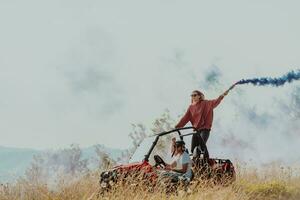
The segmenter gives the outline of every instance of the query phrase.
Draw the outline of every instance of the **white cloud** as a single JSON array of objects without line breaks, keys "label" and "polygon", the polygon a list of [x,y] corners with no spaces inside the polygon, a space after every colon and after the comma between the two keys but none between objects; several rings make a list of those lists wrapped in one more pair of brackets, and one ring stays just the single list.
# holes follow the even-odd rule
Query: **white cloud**
[{"label": "white cloud", "polygon": [[[131,130],[130,123],[143,122],[149,126],[155,117],[159,116],[165,108],[169,108],[175,116],[185,110],[189,102],[189,93],[195,89],[202,89],[208,98],[214,98],[233,82],[243,78],[262,76],[277,76],[300,65],[299,55],[300,45],[298,37],[300,30],[298,23],[299,15],[297,2],[262,2],[258,1],[241,3],[237,1],[222,2],[188,1],[112,1],[89,1],[0,1],[0,16],[1,29],[0,36],[0,77],[1,83],[0,118],[2,122],[0,129],[1,145],[43,148],[65,146],[71,143],[78,143],[85,146],[97,143],[102,143],[116,147],[126,147],[131,143],[128,134]],[[231,94],[216,114],[223,123],[231,127],[233,121],[240,122],[232,117],[235,111],[231,101],[244,94],[243,100],[248,109],[254,107],[264,113],[270,106],[267,100],[278,96],[283,97],[293,89],[290,85],[278,89],[268,88],[255,88],[251,86],[244,86]],[[218,66],[221,75],[220,84],[210,87],[203,85],[205,79],[204,74],[214,65]],[[212,136],[216,141],[219,137],[217,133]],[[239,127],[247,126],[242,121]]]}]

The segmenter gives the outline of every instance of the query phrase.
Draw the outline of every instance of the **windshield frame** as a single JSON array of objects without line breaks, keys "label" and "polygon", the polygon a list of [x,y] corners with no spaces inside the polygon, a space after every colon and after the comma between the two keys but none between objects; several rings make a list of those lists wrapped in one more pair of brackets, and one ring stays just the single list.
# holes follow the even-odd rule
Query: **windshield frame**
[{"label": "windshield frame", "polygon": [[[160,137],[174,132],[177,132],[180,139],[181,140],[183,141],[183,137],[185,136],[192,135],[196,133],[197,133],[195,128],[193,127],[182,127],[184,128],[179,128],[164,132],[163,132],[149,136],[150,137],[156,136],[155,139],[152,144],[146,155],[145,155],[143,160],[141,161],[145,161],[149,162],[149,158],[152,152],[156,145],[159,140]],[[182,135],[180,131],[182,130],[186,130],[188,129],[192,129],[193,131],[193,132],[186,134]],[[135,152],[134,152],[131,157],[130,160],[133,157]]]}]

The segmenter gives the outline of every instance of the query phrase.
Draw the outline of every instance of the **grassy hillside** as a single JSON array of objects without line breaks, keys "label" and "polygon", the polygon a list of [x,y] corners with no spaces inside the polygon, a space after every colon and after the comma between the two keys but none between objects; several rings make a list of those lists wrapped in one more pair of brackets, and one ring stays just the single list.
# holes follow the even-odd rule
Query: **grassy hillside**
[{"label": "grassy hillside", "polygon": [[[248,168],[246,169],[238,168],[237,179],[235,183],[227,187],[208,185],[203,183],[196,187],[191,186],[191,190],[187,193],[182,191],[177,195],[167,197],[164,193],[158,192],[152,193],[146,192],[146,187],[139,187],[128,185],[117,187],[114,191],[99,199],[123,199],[127,200],[138,199],[136,200],[145,199],[143,200],[152,199],[187,199],[194,200],[198,199],[213,200],[219,199],[236,200],[244,199],[248,200],[259,199],[274,199],[283,200],[288,199],[295,200],[300,199],[300,184],[299,169],[295,168],[290,168],[274,167],[275,166],[260,170]],[[87,199],[97,199],[98,183],[99,172],[94,172],[85,175],[84,177],[72,182],[68,182],[65,177],[58,181],[55,189],[50,190],[46,185],[29,182],[25,180],[19,180],[15,185],[10,185],[2,186],[0,190],[0,199],[10,200],[19,199],[29,200],[34,199],[61,200],[72,199],[76,200]]]}]

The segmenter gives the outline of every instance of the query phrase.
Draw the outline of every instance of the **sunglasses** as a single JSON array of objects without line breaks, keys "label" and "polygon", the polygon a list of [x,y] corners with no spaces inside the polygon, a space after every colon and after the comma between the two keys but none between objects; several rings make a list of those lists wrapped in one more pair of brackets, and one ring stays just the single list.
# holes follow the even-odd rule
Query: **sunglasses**
[{"label": "sunglasses", "polygon": [[198,96],[198,94],[192,94],[189,96],[194,97]]}]

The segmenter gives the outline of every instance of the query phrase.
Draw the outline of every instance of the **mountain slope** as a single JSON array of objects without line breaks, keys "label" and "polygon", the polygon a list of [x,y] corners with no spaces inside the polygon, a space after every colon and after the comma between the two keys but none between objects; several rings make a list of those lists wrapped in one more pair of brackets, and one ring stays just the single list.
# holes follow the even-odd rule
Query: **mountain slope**
[{"label": "mountain slope", "polygon": [[[25,171],[29,167],[33,157],[35,155],[42,154],[40,153],[46,152],[46,150],[39,150],[23,148],[17,148],[0,146],[0,183],[6,182],[10,182],[15,180],[20,176],[24,175]],[[111,158],[116,159],[121,155],[122,151],[121,149],[115,149],[107,147],[103,146],[105,145],[100,145],[101,149],[105,152],[109,154]],[[82,157],[86,159],[89,159],[97,157],[94,146],[91,146],[86,148],[82,148]],[[48,150],[47,150],[48,153],[50,151]]]}]

